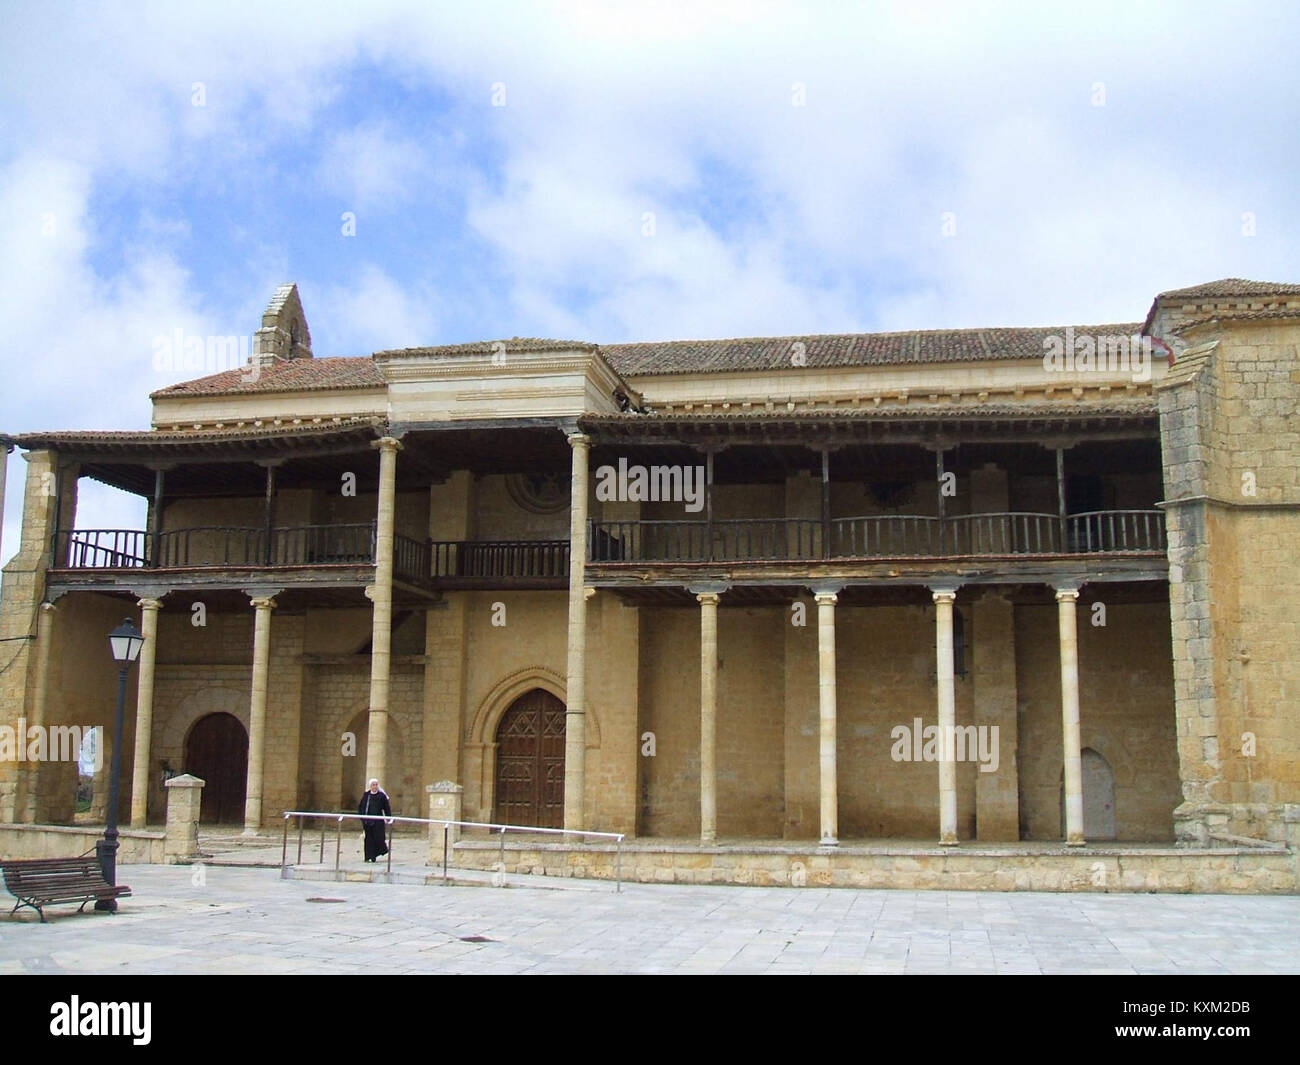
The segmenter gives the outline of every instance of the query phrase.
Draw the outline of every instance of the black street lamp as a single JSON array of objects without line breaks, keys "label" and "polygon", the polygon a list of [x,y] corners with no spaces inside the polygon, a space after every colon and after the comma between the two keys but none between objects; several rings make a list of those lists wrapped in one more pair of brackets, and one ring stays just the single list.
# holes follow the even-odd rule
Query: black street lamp
[{"label": "black street lamp", "polygon": [[[116,885],[116,853],[119,847],[117,822],[120,787],[122,741],[127,672],[138,657],[145,638],[128,617],[121,625],[109,634],[112,656],[119,664],[118,687],[110,775],[110,793],[104,838],[95,845],[104,880],[110,885]],[[109,898],[96,901],[95,910],[117,912],[117,900]]]}]

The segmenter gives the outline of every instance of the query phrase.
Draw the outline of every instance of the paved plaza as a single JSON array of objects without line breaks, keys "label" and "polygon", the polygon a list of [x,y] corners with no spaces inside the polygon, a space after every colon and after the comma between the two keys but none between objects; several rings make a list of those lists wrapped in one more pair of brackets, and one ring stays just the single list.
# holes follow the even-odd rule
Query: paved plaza
[{"label": "paved plaza", "polygon": [[279,870],[233,867],[129,866],[121,874],[136,892],[117,915],[76,915],[73,907],[53,907],[46,926],[30,911],[0,918],[0,973],[848,973],[1194,973],[1199,974],[1300,973],[1300,897],[952,892],[630,885],[617,895],[609,882],[512,879],[508,886],[422,886],[280,880]]}]

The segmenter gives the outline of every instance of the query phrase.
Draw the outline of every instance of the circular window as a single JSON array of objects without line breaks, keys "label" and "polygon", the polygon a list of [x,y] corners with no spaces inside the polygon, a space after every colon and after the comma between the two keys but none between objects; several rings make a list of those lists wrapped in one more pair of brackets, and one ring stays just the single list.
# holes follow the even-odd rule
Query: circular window
[{"label": "circular window", "polygon": [[536,513],[553,513],[566,509],[570,500],[570,476],[557,474],[510,474],[506,480],[507,489],[513,501],[523,509]]}]

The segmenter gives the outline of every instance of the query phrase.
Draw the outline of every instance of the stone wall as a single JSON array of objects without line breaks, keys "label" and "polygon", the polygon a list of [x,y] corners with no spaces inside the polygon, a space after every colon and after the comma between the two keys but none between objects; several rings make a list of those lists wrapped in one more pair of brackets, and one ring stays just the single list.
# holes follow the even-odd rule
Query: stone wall
[{"label": "stone wall", "polygon": [[[782,660],[765,649],[781,646],[785,618],[779,610],[722,608],[718,612],[718,699],[716,745],[718,835],[779,837],[783,827],[783,769],[784,723]],[[700,734],[700,612],[698,608],[645,609],[641,610],[641,732],[654,732],[655,756],[641,758],[642,780],[640,835],[699,836],[700,828],[699,750]]]},{"label": "stone wall", "polygon": [[[617,871],[626,882],[741,885],[798,888],[813,886],[905,890],[1060,891],[1097,893],[1135,892],[1293,895],[1300,889],[1295,854],[1284,850],[1224,849],[1089,848],[979,847],[951,849],[913,846],[842,847],[830,852],[792,846],[721,846],[704,850],[645,840],[623,845],[621,855],[612,844],[586,848],[507,842],[504,865],[507,878],[514,874],[583,877],[613,882]],[[498,844],[463,839],[455,848],[453,863],[460,868],[500,870]]]},{"label": "stone wall", "polygon": [[[1088,590],[1078,605],[1081,745],[1105,757],[1114,776],[1117,836],[1119,840],[1168,842],[1173,836],[1173,811],[1178,802],[1179,784],[1175,745],[1169,640],[1165,607],[1157,603],[1108,603],[1103,627],[1092,624],[1094,602],[1105,602],[1104,586]],[[1014,614],[1018,708],[1020,816],[1023,838],[1034,840],[1062,839],[1061,806],[1063,757],[1057,606],[1018,605]]]},{"label": "stone wall", "polygon": [[1203,844],[1215,832],[1282,841],[1287,833],[1286,806],[1300,798],[1300,723],[1291,709],[1300,674],[1295,648],[1300,631],[1284,589],[1292,583],[1300,556],[1300,437],[1293,416],[1300,396],[1300,326],[1286,318],[1217,321],[1186,331],[1185,348],[1159,390],[1170,542],[1171,602],[1178,739],[1184,802],[1176,815],[1180,840]]}]

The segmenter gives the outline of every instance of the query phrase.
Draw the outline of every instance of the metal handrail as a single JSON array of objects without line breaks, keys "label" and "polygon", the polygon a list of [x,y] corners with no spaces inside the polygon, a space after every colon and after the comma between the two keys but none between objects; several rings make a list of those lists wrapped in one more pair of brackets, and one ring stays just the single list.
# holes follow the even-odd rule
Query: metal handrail
[{"label": "metal handrail", "polygon": [[[283,813],[284,826],[282,844],[281,876],[283,880],[288,867],[287,854],[289,820],[296,816],[299,821],[297,865],[302,863],[303,818],[334,819],[336,823],[335,874],[340,873],[342,823],[346,819],[382,821],[390,828],[396,822],[443,826],[443,851],[442,878],[446,883],[448,875],[449,830],[451,826],[497,830],[501,835],[500,854],[501,873],[504,877],[504,853],[506,832],[510,830],[530,834],[578,835],[584,837],[596,837],[614,840],[616,845],[616,893],[621,893],[621,847],[626,834],[599,831],[549,828],[495,823],[317,811],[287,811]],[[391,874],[392,850],[392,830],[386,835],[387,855],[387,873]],[[321,825],[320,864],[324,864],[325,825]]]}]

